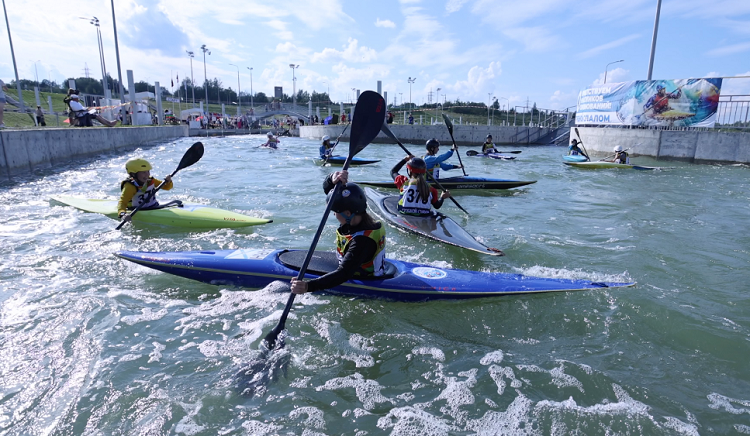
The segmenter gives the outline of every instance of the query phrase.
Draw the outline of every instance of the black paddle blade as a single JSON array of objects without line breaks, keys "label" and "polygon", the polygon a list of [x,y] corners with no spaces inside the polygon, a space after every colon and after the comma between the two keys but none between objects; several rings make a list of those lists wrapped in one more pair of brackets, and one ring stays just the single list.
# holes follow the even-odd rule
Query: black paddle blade
[{"label": "black paddle blade", "polygon": [[467,156],[475,156],[479,153],[477,151],[473,150],[467,150],[466,153]]},{"label": "black paddle blade", "polygon": [[453,135],[453,125],[451,121],[448,116],[444,113],[443,112],[442,116],[451,136]]},{"label": "black paddle blade", "polygon": [[353,157],[370,143],[378,134],[385,121],[385,103],[383,97],[375,91],[364,91],[360,96],[355,107],[355,115],[352,121],[349,152],[349,158]]},{"label": "black paddle blade", "polygon": [[175,172],[190,166],[194,164],[199,161],[202,157],[204,153],[204,145],[200,142],[196,142],[189,148],[183,156]]}]

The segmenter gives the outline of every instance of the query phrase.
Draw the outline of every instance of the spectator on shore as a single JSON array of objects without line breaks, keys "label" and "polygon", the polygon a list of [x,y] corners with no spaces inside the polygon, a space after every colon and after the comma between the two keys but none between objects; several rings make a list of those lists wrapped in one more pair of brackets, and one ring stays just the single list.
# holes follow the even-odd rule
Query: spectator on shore
[{"label": "spectator on shore", "polygon": [[39,126],[46,126],[43,110],[42,110],[40,105],[37,105],[36,113],[35,111],[37,124]]},{"label": "spectator on shore", "polygon": [[[91,126],[91,121],[90,123],[92,117],[104,125],[108,127],[112,127],[118,122],[108,120],[100,115],[96,113],[90,113],[89,109],[84,106],[79,102],[80,98],[78,94],[71,94],[69,106],[76,114],[76,118],[80,121],[87,121],[82,126]],[[85,120],[81,120],[82,117]]]},{"label": "spectator on shore", "polygon": [[412,114],[410,112],[408,119],[408,124],[413,125],[414,123],[414,118]]}]

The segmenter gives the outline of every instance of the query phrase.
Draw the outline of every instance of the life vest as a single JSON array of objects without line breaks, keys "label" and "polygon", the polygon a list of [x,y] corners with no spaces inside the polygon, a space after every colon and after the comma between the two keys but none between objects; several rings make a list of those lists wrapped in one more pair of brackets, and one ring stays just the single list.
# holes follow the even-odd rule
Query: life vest
[{"label": "life vest", "polygon": [[494,143],[487,143],[485,142],[482,147],[482,153],[485,154],[492,152],[496,152]]},{"label": "life vest", "polygon": [[401,190],[400,188],[401,194],[398,204],[398,209],[400,213],[408,215],[427,215],[431,213],[432,193],[428,191],[428,198],[422,198],[417,184],[410,180],[408,184],[402,185]]},{"label": "life vest", "polygon": [[653,113],[658,114],[663,113],[669,109],[669,96],[671,95],[665,93],[663,96],[657,94],[654,98],[653,105]]},{"label": "life vest", "polygon": [[126,206],[130,209],[140,206],[143,210],[148,208],[158,206],[158,202],[156,199],[155,195],[152,194],[156,187],[153,177],[150,177],[144,186],[139,185],[132,177],[121,182],[121,191],[127,183],[128,183],[136,187],[137,191],[130,203]]},{"label": "life vest", "polygon": [[570,153],[570,155],[579,155],[581,151],[578,147],[577,145],[572,145],[572,143],[569,147]]},{"label": "life vest", "polygon": [[366,262],[360,265],[359,270],[354,274],[360,276],[380,276],[384,274],[385,270],[385,258],[386,254],[385,247],[385,238],[386,234],[384,226],[380,224],[379,228],[375,229],[356,232],[350,235],[342,235],[338,229],[336,241],[337,249],[337,257],[341,263],[345,254],[352,239],[357,236],[366,236],[376,242],[377,248],[372,258]]},{"label": "life vest", "polygon": [[[438,162],[431,168],[426,168],[426,171],[433,176],[434,179],[439,179],[440,175],[440,162]],[[426,161],[425,158],[430,155],[426,155],[421,158]]]},{"label": "life vest", "polygon": [[615,162],[617,163],[624,164],[629,164],[629,160],[628,153],[623,151],[624,152],[618,152],[615,158]]}]

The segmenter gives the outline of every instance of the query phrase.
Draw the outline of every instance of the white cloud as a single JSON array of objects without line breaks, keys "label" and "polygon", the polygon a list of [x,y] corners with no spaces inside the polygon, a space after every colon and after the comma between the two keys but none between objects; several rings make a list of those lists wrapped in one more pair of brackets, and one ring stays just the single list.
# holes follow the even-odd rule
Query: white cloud
[{"label": "white cloud", "polygon": [[502,74],[502,64],[498,61],[489,63],[488,68],[483,68],[479,66],[475,66],[469,69],[466,80],[458,81],[453,85],[448,87],[453,93],[457,93],[463,99],[472,99],[482,101],[487,98],[487,93],[492,92],[495,88],[494,79],[498,77]]},{"label": "white cloud", "polygon": [[448,13],[453,13],[459,11],[468,0],[448,0],[448,1],[445,8]]},{"label": "white cloud", "polygon": [[592,82],[592,86],[596,86],[601,85],[605,83],[605,75],[606,77],[606,83],[611,83],[622,82],[630,80],[630,71],[619,67],[601,73],[597,79]]},{"label": "white cloud", "polygon": [[375,24],[376,27],[391,28],[395,28],[396,26],[394,22],[390,20],[382,20],[378,18],[377,17]]},{"label": "white cloud", "polygon": [[705,54],[711,56],[724,56],[733,55],[744,52],[750,50],[750,42],[741,43],[717,48],[710,50]]},{"label": "white cloud", "polygon": [[636,39],[640,38],[640,34],[633,34],[605,44],[603,44],[585,51],[581,53],[579,53],[578,58],[581,59],[589,58],[598,55],[603,52],[623,45],[627,43]]},{"label": "white cloud", "polygon": [[348,41],[348,45],[341,51],[331,48],[325,48],[319,53],[313,53],[311,60],[313,63],[318,62],[324,62],[333,63],[342,61],[355,62],[372,62],[377,60],[378,56],[376,51],[367,47],[359,47],[358,40],[349,37]]},{"label": "white cloud", "polygon": [[294,37],[293,33],[287,29],[287,23],[279,20],[272,20],[265,23],[271,28],[276,30],[276,36],[283,40],[292,40]]}]

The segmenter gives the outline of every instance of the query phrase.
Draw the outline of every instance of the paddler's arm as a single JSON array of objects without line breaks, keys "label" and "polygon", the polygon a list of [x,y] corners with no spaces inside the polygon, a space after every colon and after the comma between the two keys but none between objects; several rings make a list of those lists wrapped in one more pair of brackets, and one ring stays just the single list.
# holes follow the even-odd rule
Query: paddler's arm
[{"label": "paddler's arm", "polygon": [[348,171],[338,171],[328,175],[324,180],[323,185],[323,189],[325,194],[327,195],[329,191],[335,187],[336,183],[341,182],[345,184],[348,183]]},{"label": "paddler's arm", "polygon": [[130,183],[126,183],[121,193],[121,196],[117,206],[118,214],[121,217],[127,213],[127,207],[130,203],[137,192],[137,188]]},{"label": "paddler's arm", "polygon": [[370,258],[371,258],[377,249],[377,243],[369,237],[363,236],[356,236],[352,240],[346,253],[336,270],[320,277],[309,281],[298,280],[294,277],[291,281],[291,288],[293,293],[299,294],[333,288],[353,278],[360,266]]},{"label": "paddler's arm", "polygon": [[[165,182],[161,189],[166,190],[170,190],[173,188],[173,184],[172,180],[171,175],[167,175],[165,178],[164,182]],[[155,186],[158,186],[163,182],[155,178],[153,178]]]},{"label": "paddler's arm", "polygon": [[403,168],[403,166],[414,156],[408,155],[400,161],[392,168],[390,172],[392,179],[394,179],[395,180],[398,175],[399,171]]},{"label": "paddler's arm", "polygon": [[439,195],[437,189],[433,187],[429,187],[433,198],[432,206],[436,209],[440,209],[444,203],[444,199],[451,197],[449,191],[445,191]]}]

